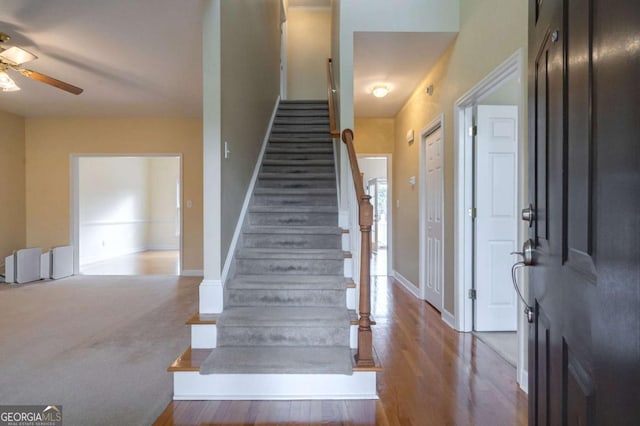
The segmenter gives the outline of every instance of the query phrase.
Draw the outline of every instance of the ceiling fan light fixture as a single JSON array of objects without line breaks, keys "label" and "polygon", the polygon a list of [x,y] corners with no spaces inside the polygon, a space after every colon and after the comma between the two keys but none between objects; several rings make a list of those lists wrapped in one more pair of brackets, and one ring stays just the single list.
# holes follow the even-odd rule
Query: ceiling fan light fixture
[{"label": "ceiling fan light fixture", "polygon": [[383,85],[378,85],[373,88],[372,93],[375,97],[381,98],[386,96],[389,92],[389,90],[387,86]]},{"label": "ceiling fan light fixture", "polygon": [[0,52],[0,58],[1,58],[13,65],[18,65],[35,60],[37,56],[25,50],[15,46],[14,46]]},{"label": "ceiling fan light fixture", "polygon": [[0,70],[0,90],[4,92],[18,91],[20,89],[13,80],[4,70]]}]

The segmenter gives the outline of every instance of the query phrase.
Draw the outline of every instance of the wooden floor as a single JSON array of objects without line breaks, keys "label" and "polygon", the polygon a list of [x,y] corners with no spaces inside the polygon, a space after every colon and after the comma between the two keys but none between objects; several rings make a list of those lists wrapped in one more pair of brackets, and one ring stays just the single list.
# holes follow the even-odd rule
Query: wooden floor
[{"label": "wooden floor", "polygon": [[129,254],[98,262],[88,265],[80,267],[80,273],[84,275],[179,275],[179,250],[154,250]]},{"label": "wooden floor", "polygon": [[374,328],[374,344],[384,369],[378,376],[379,401],[173,401],[156,421],[154,425],[263,425],[296,424],[314,425],[327,424],[360,425],[492,425],[525,425],[527,421],[527,398],[515,382],[516,370],[486,345],[469,333],[457,333],[442,322],[437,312],[425,302],[417,300],[398,284],[385,277],[377,277],[372,305],[377,324]]}]

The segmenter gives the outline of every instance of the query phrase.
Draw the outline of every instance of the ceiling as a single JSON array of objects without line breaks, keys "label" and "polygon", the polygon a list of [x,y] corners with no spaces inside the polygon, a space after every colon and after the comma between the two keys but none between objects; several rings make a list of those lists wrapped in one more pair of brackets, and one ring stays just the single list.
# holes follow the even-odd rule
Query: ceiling
[{"label": "ceiling", "polygon": [[8,72],[22,90],[15,92],[0,92],[0,110],[28,117],[45,116],[179,116],[196,117],[202,115],[202,17],[204,0],[113,0],[103,1],[69,0],[0,0],[0,31],[12,36],[7,44],[19,46],[38,56],[37,60],[27,63],[26,67],[83,88],[85,93],[76,96],[50,86],[31,80],[11,71]]},{"label": "ceiling", "polygon": [[[434,66],[458,33],[414,32],[355,32],[354,37],[354,108],[356,117],[394,117],[429,71]],[[371,92],[376,85],[386,85],[389,89],[389,94],[383,98],[375,98]]]},{"label": "ceiling", "polygon": [[331,8],[331,0],[288,0],[288,7],[303,7],[324,8]]}]

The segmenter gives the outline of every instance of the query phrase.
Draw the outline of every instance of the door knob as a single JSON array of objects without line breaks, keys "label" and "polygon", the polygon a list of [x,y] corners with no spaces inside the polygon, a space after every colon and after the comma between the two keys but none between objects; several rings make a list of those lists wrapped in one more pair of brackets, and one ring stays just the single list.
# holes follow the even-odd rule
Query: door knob
[{"label": "door knob", "polygon": [[535,219],[535,211],[531,203],[527,208],[522,209],[521,213],[521,217],[523,221],[525,221],[529,223],[529,227],[532,227],[533,223]]},{"label": "door knob", "polygon": [[529,239],[524,242],[522,252],[512,252],[511,254],[519,255],[523,258],[522,263],[526,266],[533,266],[533,258],[534,244],[532,239]]}]

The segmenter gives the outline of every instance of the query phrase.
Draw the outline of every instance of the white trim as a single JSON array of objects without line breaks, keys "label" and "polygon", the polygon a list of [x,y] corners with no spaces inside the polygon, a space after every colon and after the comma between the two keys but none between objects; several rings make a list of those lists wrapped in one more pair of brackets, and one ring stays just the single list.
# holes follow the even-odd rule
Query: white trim
[{"label": "white trim", "polygon": [[198,372],[174,372],[173,400],[323,400],[358,399],[378,399],[376,388],[376,371],[359,372],[355,371],[352,375],[330,374],[218,374],[202,375]]},{"label": "white trim", "polygon": [[221,280],[210,280],[204,279],[199,286],[199,313],[221,313],[223,309],[223,284]]},{"label": "white trim", "polygon": [[455,330],[457,330],[455,323],[455,316],[443,307],[443,308],[441,312],[441,320],[451,328]]},{"label": "white trim", "polygon": [[[279,99],[286,100],[287,98],[287,88],[288,84],[287,69],[287,40],[288,34],[287,27],[288,27],[285,14],[284,21],[281,22],[280,29],[281,34],[280,53],[280,94]],[[284,6],[280,9],[286,12]]]},{"label": "white trim", "polygon": [[[525,58],[523,49],[520,48],[455,102],[454,107],[454,160],[455,164],[454,181],[454,239],[455,243],[454,256],[454,278],[456,325],[458,330],[466,332],[472,331],[473,326],[472,322],[473,304],[466,294],[473,284],[472,267],[474,261],[472,248],[473,240],[471,219],[467,214],[468,209],[472,208],[473,168],[473,159],[468,145],[470,139],[466,130],[470,123],[470,109],[508,79],[516,78],[519,83],[518,110],[518,120],[520,124],[518,132],[519,147],[518,158],[518,181],[517,186],[520,196],[519,203],[523,206],[527,192],[524,159],[525,146],[524,142],[526,135],[525,123],[526,79],[524,64]],[[523,321],[519,318],[518,325],[519,352],[518,357],[517,378],[522,378],[524,373],[524,336],[527,329]],[[518,235],[518,246],[526,234],[525,226],[520,225]]]},{"label": "white trim", "polygon": [[[444,147],[445,136],[444,129],[444,114],[440,114],[436,118],[426,125],[420,133],[419,158],[419,244],[419,281],[421,298],[426,301],[426,272],[425,268],[427,263],[426,242],[427,240],[426,235],[427,229],[426,222],[427,210],[426,206],[427,194],[427,187],[422,183],[426,182],[426,140],[428,136],[439,129],[441,133],[442,147]],[[441,259],[441,299],[439,308],[444,311],[444,295],[445,291],[444,280],[444,253],[446,253],[446,241],[444,237],[444,223],[445,219],[444,215],[444,211],[441,211],[442,223],[441,221],[442,251],[443,255]],[[445,168],[444,158],[442,158],[442,185],[440,193],[441,195],[441,208],[444,209],[444,184]]]},{"label": "white trim", "polygon": [[216,348],[217,342],[217,324],[191,324],[191,347],[194,349],[209,349]]},{"label": "white trim", "polygon": [[191,276],[197,277],[201,277],[204,275],[204,271],[201,269],[199,270],[191,269],[189,270],[182,270],[180,275],[182,276],[189,277],[193,277]]},{"label": "white trim", "polygon": [[392,274],[393,278],[404,287],[413,295],[418,299],[422,300],[421,296],[419,292],[419,288],[413,283],[409,280],[393,269]]},{"label": "white trim", "polygon": [[[180,183],[179,188],[180,192],[179,197],[181,201],[184,193],[183,176],[183,153],[106,153],[73,153],[69,154],[70,174],[69,184],[70,206],[70,240],[71,244],[74,248],[73,253],[73,271],[75,275],[80,274],[80,251],[79,242],[80,236],[79,201],[79,185],[80,181],[79,172],[79,160],[82,158],[107,158],[130,157],[157,158],[177,158],[179,162],[179,175]],[[183,255],[184,215],[181,208],[179,214],[180,231],[179,240],[179,264],[181,269],[183,263]],[[127,222],[90,222],[81,225],[109,225],[131,223],[152,223],[156,220],[136,220]],[[144,247],[137,251],[143,251],[148,248]]]},{"label": "white trim", "polygon": [[528,370],[523,368],[519,370],[521,371],[518,375],[519,378],[518,383],[522,391],[523,391],[528,394]]},{"label": "white trim", "polygon": [[255,185],[257,181],[259,173],[261,167],[271,131],[280,102],[280,96],[278,96],[275,103],[265,134],[260,152],[256,161],[252,177],[246,192],[244,201],[228,251],[221,275],[221,280],[223,284],[225,283],[235,254],[237,244],[240,237]]}]

